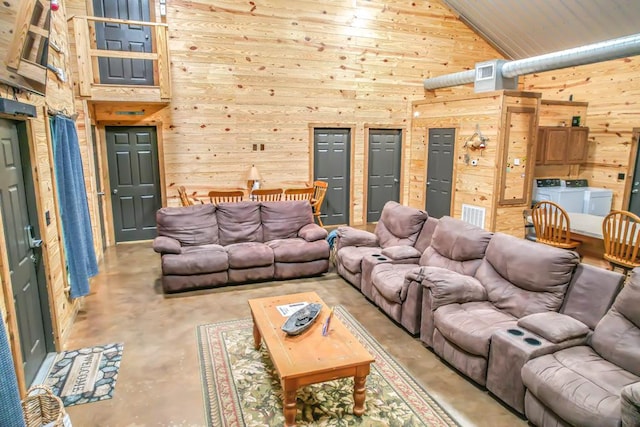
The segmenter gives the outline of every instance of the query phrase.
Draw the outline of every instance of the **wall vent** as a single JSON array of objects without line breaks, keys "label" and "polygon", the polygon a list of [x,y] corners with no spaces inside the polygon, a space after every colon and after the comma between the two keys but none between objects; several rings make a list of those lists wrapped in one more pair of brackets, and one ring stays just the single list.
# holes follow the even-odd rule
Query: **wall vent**
[{"label": "wall vent", "polygon": [[462,204],[462,220],[476,226],[480,228],[484,228],[486,209],[482,207],[475,206],[466,204]]}]

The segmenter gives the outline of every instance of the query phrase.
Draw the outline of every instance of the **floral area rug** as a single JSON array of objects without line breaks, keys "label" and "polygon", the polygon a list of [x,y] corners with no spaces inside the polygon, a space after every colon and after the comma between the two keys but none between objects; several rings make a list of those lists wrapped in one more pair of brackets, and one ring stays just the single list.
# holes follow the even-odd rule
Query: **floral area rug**
[{"label": "floral area rug", "polygon": [[59,353],[56,358],[44,384],[49,386],[55,394],[61,398],[65,407],[80,404],[88,403],[112,398],[114,391],[123,350],[123,343],[116,343],[105,345],[85,348]]},{"label": "floral area rug", "polygon": [[[342,379],[311,385],[298,389],[296,424],[300,426],[459,426],[457,422],[390,356],[344,308],[337,306],[334,312],[375,358],[366,382],[365,414],[361,417],[353,416],[353,378]],[[197,333],[207,422],[209,426],[284,426],[283,406],[283,395],[278,376],[264,345],[258,350],[254,350],[251,318],[198,326]]]}]

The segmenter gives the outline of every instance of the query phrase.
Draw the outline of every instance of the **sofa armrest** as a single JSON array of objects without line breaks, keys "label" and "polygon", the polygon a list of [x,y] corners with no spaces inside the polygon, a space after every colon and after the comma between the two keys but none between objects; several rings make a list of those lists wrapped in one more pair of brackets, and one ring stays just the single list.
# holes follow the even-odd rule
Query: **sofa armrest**
[{"label": "sofa armrest", "polygon": [[635,382],[637,383],[630,384],[624,387],[621,392],[621,419],[623,427],[631,427],[640,425],[640,382]]},{"label": "sofa armrest", "polygon": [[462,303],[474,301],[487,301],[487,293],[485,287],[474,277],[463,275],[445,268],[424,266],[413,270],[405,275],[405,281],[417,281],[425,288],[424,291],[430,293],[431,301],[431,310],[434,311],[441,306],[457,303]]},{"label": "sofa armrest", "polygon": [[298,232],[298,236],[309,242],[325,239],[327,238],[328,234],[327,230],[314,223],[310,223],[302,227]]},{"label": "sofa armrest", "polygon": [[582,338],[586,339],[590,330],[589,327],[580,321],[570,316],[555,312],[542,312],[525,316],[518,320],[518,326],[528,330],[540,336],[553,343],[557,344],[566,341]]},{"label": "sofa armrest", "polygon": [[365,231],[346,226],[342,226],[337,229],[337,233],[336,246],[338,250],[347,246],[354,246],[377,247],[378,246],[378,240],[375,234]]},{"label": "sofa armrest", "polygon": [[155,252],[163,254],[165,253],[172,254],[179,254],[182,252],[181,245],[179,241],[170,237],[164,236],[159,236],[154,239],[153,244],[153,248]]},{"label": "sofa armrest", "polygon": [[381,251],[382,255],[383,255],[392,260],[401,260],[416,259],[416,261],[420,258],[421,254],[419,250],[412,246],[402,245],[392,246],[385,248]]}]

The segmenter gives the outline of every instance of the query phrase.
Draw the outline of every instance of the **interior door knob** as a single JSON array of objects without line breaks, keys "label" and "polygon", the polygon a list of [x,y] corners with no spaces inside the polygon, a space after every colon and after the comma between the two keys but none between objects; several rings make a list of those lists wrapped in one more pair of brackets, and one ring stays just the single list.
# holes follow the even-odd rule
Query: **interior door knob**
[{"label": "interior door knob", "polygon": [[115,194],[119,193],[118,192],[118,189],[113,189],[112,193]]}]

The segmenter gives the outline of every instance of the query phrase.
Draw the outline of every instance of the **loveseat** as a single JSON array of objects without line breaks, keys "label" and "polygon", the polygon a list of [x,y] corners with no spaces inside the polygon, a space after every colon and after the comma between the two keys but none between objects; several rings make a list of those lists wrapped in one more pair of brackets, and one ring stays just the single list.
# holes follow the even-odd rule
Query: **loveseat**
[{"label": "loveseat", "polygon": [[289,201],[267,202],[244,201],[235,203],[205,204],[182,207],[165,207],[158,210],[156,215],[158,234],[153,243],[154,250],[161,254],[162,276],[162,286],[165,293],[170,293],[195,289],[258,281],[289,279],[323,274],[329,270],[329,246],[326,240],[327,231],[314,223],[312,209],[308,201]]}]

